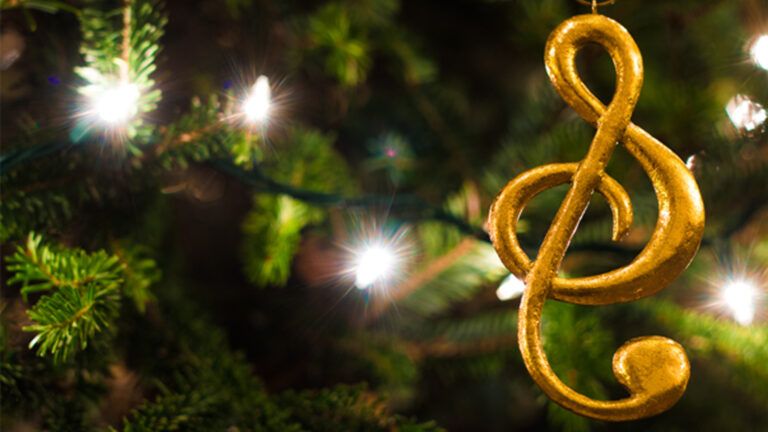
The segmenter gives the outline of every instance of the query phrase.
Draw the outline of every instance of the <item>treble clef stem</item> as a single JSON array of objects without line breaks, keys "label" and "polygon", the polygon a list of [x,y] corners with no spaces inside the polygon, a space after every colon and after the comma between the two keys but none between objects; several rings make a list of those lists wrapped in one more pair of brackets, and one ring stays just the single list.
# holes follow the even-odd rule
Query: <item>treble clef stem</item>
[{"label": "treble clef stem", "polygon": [[[582,15],[571,18],[559,26],[548,39],[545,55],[547,71],[556,90],[582,118],[598,129],[585,158],[579,163],[553,164],[530,170],[513,179],[501,192],[493,205],[489,216],[491,236],[499,256],[512,273],[526,281],[526,289],[520,305],[518,336],[522,357],[532,377],[547,395],[559,404],[580,414],[602,420],[630,420],[654,415],[671,407],[682,396],[688,381],[690,367],[683,348],[672,340],[657,336],[634,339],[620,348],[613,358],[614,375],[631,392],[628,398],[615,401],[601,401],[588,398],[565,385],[552,370],[542,346],[540,325],[544,304],[548,298],[586,305],[597,305],[630,301],[655,293],[678,276],[690,262],[699,246],[704,226],[704,208],[695,180],[680,159],[661,143],[631,122],[631,116],[640,93],[643,74],[641,55],[633,39],[619,23],[600,15]],[[601,275],[570,279],[559,278],[557,274],[570,242],[595,190],[606,198],[612,210],[614,222],[613,238],[619,240],[632,223],[631,203],[625,190],[604,172],[617,142],[622,142],[649,175],[659,202],[659,216],[654,232],[645,248],[629,265]],[[569,182],[571,186],[547,233],[534,263],[523,252],[516,235],[517,221],[528,201],[543,190]],[[588,89],[579,77],[575,62],[576,53],[588,42],[595,42],[603,46],[611,56],[617,72],[615,96],[607,108]]]}]

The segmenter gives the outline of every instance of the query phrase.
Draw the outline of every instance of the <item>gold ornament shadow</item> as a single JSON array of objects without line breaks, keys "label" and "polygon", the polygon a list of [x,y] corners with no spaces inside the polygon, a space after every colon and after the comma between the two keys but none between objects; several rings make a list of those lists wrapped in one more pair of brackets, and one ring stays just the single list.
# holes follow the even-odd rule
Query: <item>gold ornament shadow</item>
[{"label": "gold ornament shadow", "polygon": [[[583,119],[598,129],[584,160],[577,163],[550,164],[524,172],[506,185],[495,200],[489,215],[489,227],[494,246],[505,266],[527,285],[520,304],[518,337],[521,353],[530,375],[546,394],[558,404],[581,415],[601,420],[616,421],[639,419],[663,412],[676,403],[685,391],[690,375],[690,365],[684,350],[676,341],[660,336],[640,337],[626,342],[613,356],[613,370],[617,380],[631,393],[628,398],[612,401],[594,400],[575,391],[562,382],[552,370],[542,346],[540,326],[543,306],[548,298],[583,305],[603,305],[636,300],[656,293],[675,279],[689,264],[698,249],[704,229],[704,206],[695,179],[682,161],[659,141],[630,121],[642,87],[643,69],[640,51],[628,31],[615,21],[600,14],[576,16],[562,23],[548,38],[545,54],[547,72],[557,92]],[[620,240],[631,227],[633,216],[630,199],[624,188],[604,171],[617,142],[621,142],[648,174],[658,199],[658,220],[648,244],[630,264],[600,275],[568,279],[557,277],[563,257],[595,190],[606,198],[613,215],[613,240]],[[549,229],[534,262],[525,254],[516,236],[517,222],[526,204],[541,191],[566,183],[571,186]],[[616,68],[616,91],[608,108],[592,94],[579,77],[575,62],[577,52],[588,43],[597,43],[608,51]]]}]

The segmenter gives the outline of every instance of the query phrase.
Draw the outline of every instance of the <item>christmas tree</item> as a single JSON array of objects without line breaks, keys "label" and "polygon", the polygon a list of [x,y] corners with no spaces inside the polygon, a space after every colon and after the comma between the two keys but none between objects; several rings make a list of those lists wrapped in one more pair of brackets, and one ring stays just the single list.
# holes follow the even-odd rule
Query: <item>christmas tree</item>
[{"label": "christmas tree", "polygon": [[[610,371],[615,349],[633,337],[655,334],[671,337],[685,347],[693,369],[686,393],[672,409],[648,419],[618,424],[589,420],[552,403],[532,381],[517,346],[518,306],[527,286],[502,265],[488,233],[488,208],[507,182],[527,169],[583,159],[596,131],[554,92],[542,60],[547,37],[562,20],[591,11],[577,0],[474,0],[421,2],[390,0],[76,0],[1,0],[0,91],[0,239],[2,243],[0,429],[11,431],[409,431],[768,430],[768,132],[768,4],[763,0],[617,1],[598,10],[628,28],[643,54],[645,80],[632,119],[684,160],[699,184],[706,209],[706,228],[698,255],[682,276],[657,294],[641,300],[606,306],[581,306],[549,300],[542,319],[543,346],[556,373],[568,386],[594,399],[613,400],[627,396]],[[630,263],[649,241],[660,214],[648,172],[619,144],[606,170],[631,196],[634,221],[625,239],[612,242],[613,216],[606,199],[596,193],[568,249],[561,277],[577,277],[607,272]],[[517,226],[522,247],[533,260],[569,185],[545,191],[528,204]],[[578,69],[586,85],[607,105],[612,98],[617,74],[606,51],[596,46],[579,53]]]}]

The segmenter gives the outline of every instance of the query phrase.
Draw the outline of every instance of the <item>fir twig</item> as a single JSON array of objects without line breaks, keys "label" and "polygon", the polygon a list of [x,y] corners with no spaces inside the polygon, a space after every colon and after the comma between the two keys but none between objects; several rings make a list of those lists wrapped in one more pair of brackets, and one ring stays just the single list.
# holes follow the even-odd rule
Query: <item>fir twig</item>
[{"label": "fir twig", "polygon": [[9,258],[8,269],[14,273],[8,282],[22,284],[21,292],[26,302],[29,293],[54,291],[43,296],[27,312],[33,324],[23,327],[25,331],[37,333],[28,346],[36,347],[39,356],[53,355],[54,361],[60,362],[68,359],[76,352],[85,349],[96,334],[106,330],[117,313],[120,297],[118,289],[122,281],[121,272],[117,258],[100,251],[90,254],[78,249],[71,250],[54,248],[42,244],[42,236],[32,233],[28,237],[25,247],[19,247],[16,253]]},{"label": "fir twig", "polygon": [[57,250],[47,245],[42,244],[42,235],[30,233],[24,247],[19,247],[14,255],[9,258],[8,270],[15,273],[9,280],[10,284],[19,283],[23,285],[21,291],[25,298],[31,293],[48,290],[54,288],[81,288],[90,284],[105,285],[113,285],[121,282],[117,258],[107,255],[103,250],[90,255],[81,250]]},{"label": "fir twig", "polygon": [[471,251],[476,241],[469,238],[465,238],[450,251],[426,265],[422,270],[414,274],[390,291],[387,297],[375,297],[366,318],[370,322],[376,320],[393,305],[398,301],[404,299],[414,291],[433,279],[448,268],[455,264],[459,259]]},{"label": "fir twig", "polygon": [[24,331],[37,333],[29,344],[30,348],[36,347],[39,356],[53,355],[54,361],[61,362],[71,357],[76,351],[85,349],[90,341],[96,334],[105,330],[117,313],[119,298],[115,284],[102,287],[92,284],[80,289],[69,286],[61,288],[51,295],[42,297],[27,313],[34,324],[23,327]]}]

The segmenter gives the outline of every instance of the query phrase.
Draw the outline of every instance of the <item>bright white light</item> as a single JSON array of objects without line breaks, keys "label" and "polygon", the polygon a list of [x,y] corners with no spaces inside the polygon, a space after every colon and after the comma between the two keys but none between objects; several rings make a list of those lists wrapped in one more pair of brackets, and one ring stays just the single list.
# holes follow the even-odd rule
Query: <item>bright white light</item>
[{"label": "bright white light", "polygon": [[696,155],[692,155],[687,158],[685,163],[687,168],[691,171],[695,169],[697,161]]},{"label": "bright white light", "polygon": [[746,96],[742,95],[737,95],[730,100],[726,107],[726,111],[732,122],[738,128],[748,131],[752,131],[763,125],[768,118],[768,114],[763,107]]},{"label": "bright white light", "polygon": [[121,83],[113,86],[101,88],[91,96],[92,110],[98,117],[102,121],[110,125],[115,125],[126,122],[137,113],[140,94],[138,87],[134,84],[126,83]]},{"label": "bright white light", "polygon": [[496,292],[497,297],[502,301],[507,301],[519,297],[524,292],[525,288],[525,283],[514,275],[510,273],[502,282]]},{"label": "bright white light", "polygon": [[242,109],[248,122],[255,123],[263,122],[268,119],[271,103],[271,92],[268,78],[262,75],[257,80],[243,104]]},{"label": "bright white light", "polygon": [[356,278],[355,285],[360,289],[366,289],[370,287],[375,283],[388,278],[392,273],[396,265],[396,255],[387,247],[380,245],[370,245],[358,255],[355,264],[355,270]]},{"label": "bright white light", "polygon": [[757,289],[752,282],[745,280],[734,280],[729,282],[723,287],[722,296],[723,300],[730,310],[735,320],[743,325],[747,325],[751,323],[754,317],[755,311],[755,305],[757,294]]},{"label": "bright white light", "polygon": [[750,53],[754,62],[760,67],[764,69],[768,70],[768,34],[766,34],[761,36],[755,40],[750,49]]}]

